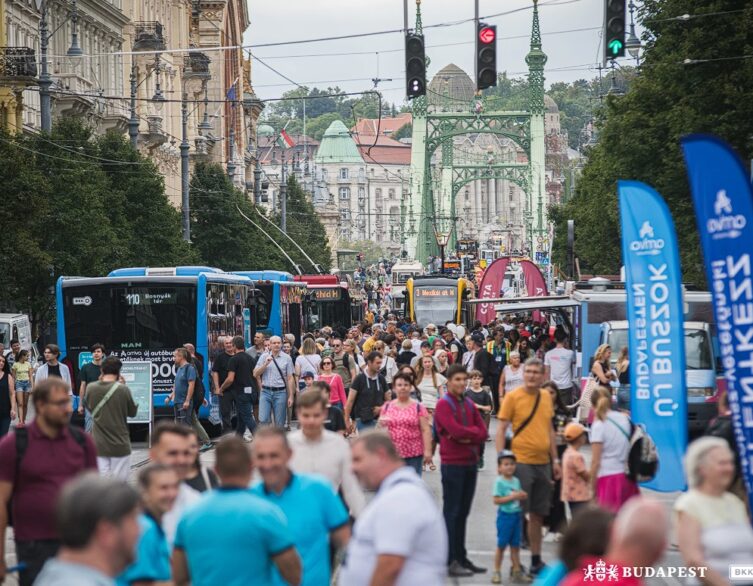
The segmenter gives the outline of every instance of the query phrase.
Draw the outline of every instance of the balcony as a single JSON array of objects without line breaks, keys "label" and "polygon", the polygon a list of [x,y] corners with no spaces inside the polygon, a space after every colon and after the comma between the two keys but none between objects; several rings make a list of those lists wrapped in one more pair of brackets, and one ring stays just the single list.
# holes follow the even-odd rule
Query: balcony
[{"label": "balcony", "polygon": [[37,75],[37,69],[35,51],[34,49],[25,47],[0,47],[0,82],[7,85],[28,85],[34,82]]},{"label": "balcony", "polygon": [[197,51],[191,51],[184,59],[184,70],[183,74],[184,80],[194,79],[203,81],[211,78],[210,67],[211,60],[205,53]]},{"label": "balcony", "polygon": [[140,21],[134,23],[133,51],[153,51],[166,49],[166,39],[163,33],[163,25],[157,21]]}]

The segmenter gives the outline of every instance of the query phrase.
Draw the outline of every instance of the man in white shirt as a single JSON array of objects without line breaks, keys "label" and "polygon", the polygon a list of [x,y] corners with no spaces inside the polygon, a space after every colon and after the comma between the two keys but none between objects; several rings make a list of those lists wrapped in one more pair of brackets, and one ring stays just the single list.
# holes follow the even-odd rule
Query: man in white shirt
[{"label": "man in white shirt", "polygon": [[297,404],[297,413],[301,428],[289,434],[288,439],[293,455],[289,464],[293,472],[319,474],[331,481],[335,490],[341,491],[352,516],[358,518],[365,506],[365,496],[351,468],[351,459],[349,443],[341,435],[324,429],[324,425],[327,414],[327,400],[315,391],[310,391],[300,395]]},{"label": "man in white shirt", "polygon": [[153,431],[151,440],[150,457],[152,461],[169,466],[176,471],[181,481],[179,485],[178,495],[171,510],[164,514],[162,521],[162,526],[169,545],[172,550],[178,523],[183,513],[187,508],[197,502],[201,497],[199,492],[187,485],[184,481],[189,473],[193,462],[193,458],[190,446],[191,435],[195,432],[190,427],[172,422],[165,421],[159,423]]},{"label": "man in white shirt", "polygon": [[446,580],[448,538],[443,518],[429,490],[412,469],[405,466],[387,433],[376,431],[362,434],[352,446],[353,470],[366,490],[378,491],[356,522],[339,578],[339,585],[344,586],[374,584],[376,575],[384,583],[400,586],[443,586]]},{"label": "man in white shirt", "polygon": [[557,328],[555,335],[556,347],[546,353],[544,358],[545,372],[545,378],[554,382],[557,386],[565,404],[570,404],[573,399],[573,369],[575,362],[575,353],[571,350],[565,347],[567,336],[563,330]]}]

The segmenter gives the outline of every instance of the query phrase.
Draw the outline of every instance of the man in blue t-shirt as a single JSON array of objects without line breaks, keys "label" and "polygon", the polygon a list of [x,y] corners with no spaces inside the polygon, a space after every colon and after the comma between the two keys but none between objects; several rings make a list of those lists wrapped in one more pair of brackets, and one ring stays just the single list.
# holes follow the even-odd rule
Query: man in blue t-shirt
[{"label": "man in blue t-shirt", "polygon": [[158,583],[171,582],[170,552],[166,536],[161,524],[163,516],[173,507],[178,494],[180,480],[176,471],[171,467],[164,464],[152,463],[140,471],[138,478],[139,490],[144,509],[139,519],[141,533],[137,546],[135,560],[116,580],[118,586],[130,586],[134,584]]},{"label": "man in blue t-shirt", "polygon": [[[345,547],[350,537],[349,516],[341,500],[327,479],[315,475],[293,474],[288,466],[292,455],[284,430],[274,427],[267,427],[259,430],[254,438],[254,461],[263,481],[252,489],[255,494],[280,508],[285,515],[296,548],[301,555],[303,566],[303,586],[314,586],[330,584],[331,578],[329,539],[339,549]],[[276,584],[284,584],[278,574]]]},{"label": "man in blue t-shirt", "polygon": [[165,399],[165,403],[174,402],[175,422],[189,426],[191,426],[192,414],[192,403],[197,376],[197,372],[195,368],[191,363],[191,356],[186,348],[181,347],[175,350],[173,359],[176,369],[173,391],[169,397]]},{"label": "man in blue t-shirt", "polygon": [[239,437],[228,437],[218,444],[216,451],[216,471],[223,485],[204,495],[200,501],[186,511],[178,524],[173,553],[173,581],[177,584],[191,584],[195,586],[227,586],[253,584],[259,586],[271,586],[279,583],[279,575],[288,585],[297,586],[301,584],[301,561],[295,549],[293,535],[280,508],[260,498],[247,488],[252,478],[252,464],[249,449]]}]

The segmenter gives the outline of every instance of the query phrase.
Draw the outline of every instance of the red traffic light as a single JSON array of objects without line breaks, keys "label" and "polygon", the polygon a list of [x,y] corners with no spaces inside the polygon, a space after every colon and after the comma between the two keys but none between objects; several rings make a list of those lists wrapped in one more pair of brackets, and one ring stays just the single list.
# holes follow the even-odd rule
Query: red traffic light
[{"label": "red traffic light", "polygon": [[494,42],[496,34],[495,28],[490,27],[484,27],[479,30],[479,39],[482,43],[487,44]]}]

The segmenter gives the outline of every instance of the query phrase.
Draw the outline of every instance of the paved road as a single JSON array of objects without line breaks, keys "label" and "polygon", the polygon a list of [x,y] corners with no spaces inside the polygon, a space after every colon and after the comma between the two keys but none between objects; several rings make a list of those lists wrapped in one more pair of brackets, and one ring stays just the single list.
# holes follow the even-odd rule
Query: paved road
[{"label": "paved road", "polygon": [[[489,568],[489,573],[465,579],[448,580],[448,584],[458,584],[464,586],[486,585],[490,583],[496,537],[495,517],[496,513],[491,494],[496,474],[496,466],[493,442],[488,442],[485,458],[486,468],[480,472],[475,499],[468,525],[467,545],[470,557],[476,564]],[[134,445],[131,463],[132,467],[131,480],[135,480],[138,468],[148,460],[148,451],[146,445]],[[425,473],[424,478],[441,507],[441,484],[439,470]],[[651,491],[643,492],[661,501],[669,511],[679,493],[658,493]],[[543,547],[543,557],[546,562],[556,558],[557,544],[546,536]],[[675,566],[682,565],[681,557],[675,548],[670,548],[660,566]],[[651,585],[667,584],[675,586],[681,583],[676,579],[655,579],[646,581]],[[214,450],[202,454],[202,461],[207,465],[212,466],[214,462]],[[9,529],[6,542],[6,551],[10,552],[14,550]],[[522,560],[525,565],[530,565],[530,554],[525,550],[522,554]],[[509,574],[509,555],[503,567],[503,578]],[[15,580],[9,578],[4,584],[16,584]],[[10,556],[9,565],[14,563],[14,556]],[[587,460],[591,454],[585,447]]]}]

